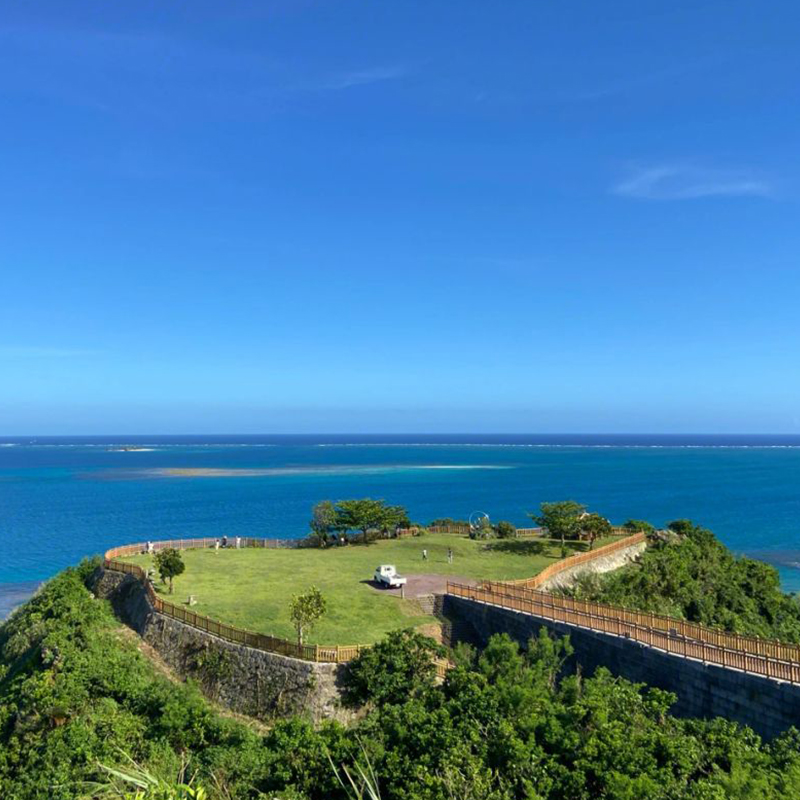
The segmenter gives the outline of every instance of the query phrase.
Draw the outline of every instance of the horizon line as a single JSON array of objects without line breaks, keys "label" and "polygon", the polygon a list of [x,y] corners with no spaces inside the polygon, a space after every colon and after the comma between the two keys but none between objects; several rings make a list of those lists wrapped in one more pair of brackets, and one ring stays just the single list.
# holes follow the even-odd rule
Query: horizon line
[{"label": "horizon line", "polygon": [[460,431],[428,432],[414,431],[392,432],[387,431],[367,432],[339,431],[331,432],[314,431],[316,432],[277,432],[239,433],[231,432],[209,433],[157,433],[153,432],[121,433],[85,433],[53,434],[49,433],[23,434],[0,434],[0,439],[45,438],[100,438],[132,436],[137,437],[151,436],[158,437],[246,437],[269,436],[343,436],[364,437],[387,436],[391,437],[408,436],[434,437],[439,436],[478,436],[482,437],[537,436],[549,437],[558,436],[781,436],[800,437],[800,431],[756,431],[716,432],[712,431],[692,432],[687,431],[667,432],[650,431],[644,432],[617,431],[613,432],[584,431],[576,432],[561,431],[557,432],[478,432]]}]

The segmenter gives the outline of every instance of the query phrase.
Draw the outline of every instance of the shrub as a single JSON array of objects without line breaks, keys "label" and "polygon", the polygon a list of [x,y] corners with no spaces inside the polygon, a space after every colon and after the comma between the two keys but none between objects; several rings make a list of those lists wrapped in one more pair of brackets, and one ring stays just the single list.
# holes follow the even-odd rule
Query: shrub
[{"label": "shrub", "polygon": [[398,703],[418,695],[433,684],[435,673],[434,658],[443,656],[445,650],[432,639],[410,630],[388,634],[387,638],[365,651],[351,663],[347,681],[349,701],[354,704],[362,704],[370,701],[379,705],[387,703]]},{"label": "shrub", "polygon": [[643,532],[649,534],[655,531],[655,527],[647,521],[634,519],[628,519],[622,526],[623,529],[632,533]]},{"label": "shrub", "polygon": [[497,537],[503,539],[512,538],[516,536],[516,527],[511,523],[507,521],[499,521],[494,527]]}]

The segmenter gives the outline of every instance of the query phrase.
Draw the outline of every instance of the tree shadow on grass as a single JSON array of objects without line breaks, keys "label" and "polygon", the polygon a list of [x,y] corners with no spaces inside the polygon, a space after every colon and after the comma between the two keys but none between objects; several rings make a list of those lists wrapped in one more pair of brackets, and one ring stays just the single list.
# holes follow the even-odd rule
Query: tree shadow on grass
[{"label": "tree shadow on grass", "polygon": [[[505,539],[491,542],[484,545],[484,551],[526,556],[543,555],[557,559],[561,558],[560,541],[555,545],[552,541],[534,540]],[[568,555],[585,551],[583,542],[567,540],[565,546]]]},{"label": "tree shadow on grass", "polygon": [[485,544],[483,549],[488,552],[493,552],[529,556],[545,554],[548,548],[545,542],[537,541],[524,541],[509,539],[496,541]]}]

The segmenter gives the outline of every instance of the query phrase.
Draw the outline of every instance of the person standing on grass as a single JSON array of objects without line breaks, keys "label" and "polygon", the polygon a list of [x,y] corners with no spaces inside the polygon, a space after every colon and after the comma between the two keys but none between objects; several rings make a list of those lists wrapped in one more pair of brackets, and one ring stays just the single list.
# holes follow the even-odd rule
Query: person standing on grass
[{"label": "person standing on grass", "polygon": [[422,557],[423,561],[427,561],[428,560],[428,556],[427,549],[424,548],[422,551]]},{"label": "person standing on grass", "polygon": [[447,555],[447,559],[449,564],[453,564],[453,552],[451,548],[448,548]]},{"label": "person standing on grass", "polygon": [[217,539],[215,539],[215,544],[214,546],[215,552],[216,554],[219,550],[220,546],[220,541],[217,537]]}]

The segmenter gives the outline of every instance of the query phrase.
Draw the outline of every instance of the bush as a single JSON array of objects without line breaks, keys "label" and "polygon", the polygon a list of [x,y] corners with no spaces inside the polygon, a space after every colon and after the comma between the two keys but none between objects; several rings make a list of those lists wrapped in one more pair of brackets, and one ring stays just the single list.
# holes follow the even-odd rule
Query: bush
[{"label": "bush", "polygon": [[376,704],[397,703],[418,695],[433,684],[435,673],[434,659],[444,655],[445,650],[432,639],[411,630],[390,633],[387,638],[365,651],[351,663],[347,678],[348,698],[351,704],[360,704],[371,702]]},{"label": "bush", "polygon": [[500,521],[494,526],[497,537],[501,539],[513,538],[516,537],[517,531],[515,526],[511,523],[507,521]]},{"label": "bush", "polygon": [[649,534],[655,531],[655,527],[647,521],[634,519],[628,519],[622,526],[623,529],[631,533],[643,532]]}]

